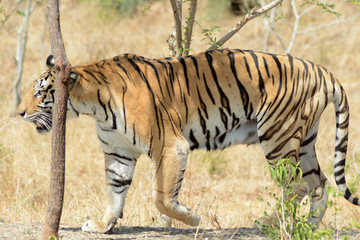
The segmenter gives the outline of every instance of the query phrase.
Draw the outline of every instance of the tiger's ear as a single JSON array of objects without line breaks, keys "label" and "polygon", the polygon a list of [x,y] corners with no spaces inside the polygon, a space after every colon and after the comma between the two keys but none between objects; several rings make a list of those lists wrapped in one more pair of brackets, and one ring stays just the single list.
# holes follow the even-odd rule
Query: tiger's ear
[{"label": "tiger's ear", "polygon": [[53,67],[55,67],[55,60],[53,56],[54,55],[49,55],[46,61],[46,65],[50,68]]},{"label": "tiger's ear", "polygon": [[69,77],[70,85],[74,84],[78,81],[79,77],[79,74],[75,73],[76,72],[71,71]]}]

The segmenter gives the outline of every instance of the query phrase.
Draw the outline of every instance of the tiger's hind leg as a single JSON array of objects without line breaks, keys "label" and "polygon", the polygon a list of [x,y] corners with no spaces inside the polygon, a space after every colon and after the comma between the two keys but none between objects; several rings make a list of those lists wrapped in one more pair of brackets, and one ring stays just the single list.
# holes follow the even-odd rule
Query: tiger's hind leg
[{"label": "tiger's hind leg", "polygon": [[[278,160],[283,159],[289,158],[293,163],[297,163],[299,158],[299,154],[301,134],[296,128],[292,128],[296,131],[290,134],[282,133],[280,129],[278,135],[267,138],[266,136],[267,132],[262,132],[260,128],[258,132],[260,141],[268,162],[272,167],[276,164]],[[287,196],[287,199],[290,199],[296,195],[294,200],[299,203],[309,192],[309,188],[306,182],[298,178],[293,186],[293,189],[288,189],[292,193]],[[265,226],[279,226],[279,221],[281,221],[279,214],[275,209],[273,212],[264,217],[259,218],[255,221],[254,225],[258,230],[262,232]],[[278,139],[274,143],[272,138]],[[284,132],[288,131],[288,129],[283,129]],[[293,138],[288,138],[289,134]]]},{"label": "tiger's hind leg", "polygon": [[300,153],[299,153],[301,164],[300,166],[303,172],[303,178],[307,183],[309,188],[310,202],[310,216],[307,222],[311,222],[316,227],[318,226],[322,219],[324,215],[327,208],[328,193],[326,187],[329,183],[326,177],[322,171],[320,167],[317,159],[315,145],[316,141],[319,122],[319,120],[313,127],[302,144],[300,148]]},{"label": "tiger's hind leg", "polygon": [[[159,211],[167,216],[181,221],[192,226],[197,226],[200,221],[200,216],[194,211],[179,203],[177,199],[182,183],[184,176],[187,158],[189,151],[189,146],[187,142],[184,138],[177,137],[169,141],[163,141],[167,144],[162,149],[161,153],[154,155],[152,159],[154,168],[154,187],[153,192],[155,204]],[[153,149],[157,149],[155,145]]]}]

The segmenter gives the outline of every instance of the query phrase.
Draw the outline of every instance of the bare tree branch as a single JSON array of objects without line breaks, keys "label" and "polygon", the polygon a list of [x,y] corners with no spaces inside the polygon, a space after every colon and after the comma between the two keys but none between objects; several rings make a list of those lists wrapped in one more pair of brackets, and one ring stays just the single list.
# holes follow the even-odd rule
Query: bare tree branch
[{"label": "bare tree branch", "polygon": [[17,10],[19,6],[21,2],[22,1],[16,1],[18,2],[16,6],[14,6],[14,7],[10,12],[10,13],[6,15],[4,20],[2,22],[0,26],[0,28],[3,27],[3,26],[12,15],[16,10],[16,8]]},{"label": "bare tree branch", "polygon": [[275,35],[275,36],[279,41],[283,51],[285,52],[286,50],[285,44],[282,39],[282,38],[278,32],[276,31],[275,30],[275,13],[274,9],[272,9],[270,14],[270,18],[265,18],[265,25],[267,29],[264,42],[264,52],[268,52],[268,43],[270,36],[271,33]]},{"label": "bare tree branch", "polygon": [[320,30],[324,28],[332,26],[338,24],[345,23],[351,21],[353,21],[360,16],[360,14],[358,13],[351,17],[347,18],[343,20],[337,20],[330,22],[326,24],[311,28],[307,29],[308,30],[298,31],[297,34],[299,35],[303,34],[307,34],[307,33]]},{"label": "bare tree branch", "polygon": [[[174,16],[175,24],[175,32],[176,46],[177,49],[181,49],[182,47],[182,28],[181,30],[182,22],[182,1],[180,0],[170,0],[172,7]],[[180,55],[178,54],[182,51],[177,51],[177,55]]]},{"label": "bare tree branch", "polygon": [[264,51],[267,51],[267,44],[269,37],[270,33],[274,34],[279,41],[282,48],[284,52],[289,53],[294,46],[296,38],[299,35],[305,34],[316,31],[338,24],[345,23],[349,21],[355,21],[360,15],[359,13],[354,15],[351,17],[341,20],[337,20],[321,25],[309,28],[305,30],[299,31],[299,23],[301,20],[301,18],[315,9],[316,9],[316,5],[313,5],[299,12],[296,6],[296,0],[291,0],[290,2],[291,8],[295,18],[294,22],[290,22],[285,19],[282,21],[292,28],[292,32],[289,43],[286,49],[282,36],[277,32],[275,28],[273,15],[273,11],[271,11],[270,18],[265,18],[266,28],[268,29],[267,33],[265,37],[264,47]]},{"label": "bare tree branch", "polygon": [[188,22],[186,30],[186,33],[184,50],[183,56],[184,54],[185,56],[189,54],[190,47],[192,34],[193,26],[194,23],[196,10],[197,6],[197,0],[193,0],[191,1],[190,12]]},{"label": "bare tree branch", "polygon": [[14,116],[16,115],[16,109],[20,103],[21,99],[21,81],[23,69],[23,65],[25,56],[26,46],[28,35],[28,27],[30,16],[33,11],[37,5],[38,1],[35,1],[32,6],[31,8],[30,6],[31,0],[27,0],[25,10],[23,9],[22,2],[21,0],[17,0],[20,11],[24,11],[24,17],[23,17],[21,25],[18,30],[18,39],[16,55],[15,59],[16,61],[16,76],[14,80],[14,94],[13,109],[11,115]]},{"label": "bare tree branch", "polygon": [[296,4],[294,0],[290,0],[292,1],[290,2],[295,18],[294,27],[293,25],[293,30],[290,42],[288,47],[286,51],[286,53],[290,53],[294,44],[296,37],[298,33],[298,27],[299,21],[301,17],[298,13],[297,11]]},{"label": "bare tree branch", "polygon": [[268,11],[276,6],[282,2],[284,0],[274,0],[265,6],[261,8],[258,10],[254,9],[252,10],[247,14],[246,14],[240,22],[238,22],[236,26],[226,34],[218,41],[213,45],[209,48],[206,50],[212,50],[216,49],[220,46],[221,46],[240,30],[247,22],[260,15]]},{"label": "bare tree branch", "polygon": [[15,28],[14,28],[6,33],[4,35],[0,36],[0,40],[6,37],[17,30],[16,26]]}]

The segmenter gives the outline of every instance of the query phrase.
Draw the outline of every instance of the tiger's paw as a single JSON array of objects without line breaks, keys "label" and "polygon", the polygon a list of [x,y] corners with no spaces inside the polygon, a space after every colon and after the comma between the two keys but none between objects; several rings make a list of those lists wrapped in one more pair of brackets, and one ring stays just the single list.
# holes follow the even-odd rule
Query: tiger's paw
[{"label": "tiger's paw", "polygon": [[101,221],[88,220],[83,224],[81,229],[82,229],[83,232],[89,232],[94,233],[92,232],[103,233],[111,233],[111,231],[113,227],[115,224],[111,223],[107,224],[105,222]]},{"label": "tiger's paw", "polygon": [[192,226],[198,226],[200,224],[201,218],[195,211],[191,210],[190,209],[189,214],[191,216],[186,219],[181,219],[184,223],[189,225]]}]

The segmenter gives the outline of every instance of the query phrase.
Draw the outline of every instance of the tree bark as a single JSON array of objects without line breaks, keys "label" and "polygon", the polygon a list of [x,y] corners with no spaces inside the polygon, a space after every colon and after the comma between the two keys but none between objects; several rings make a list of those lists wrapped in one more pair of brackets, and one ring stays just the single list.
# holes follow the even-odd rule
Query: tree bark
[{"label": "tree bark", "polygon": [[55,104],[53,113],[52,143],[50,186],[49,199],[44,227],[42,235],[43,240],[48,239],[52,236],[58,237],[58,232],[61,216],[64,196],[65,174],[65,134],[66,116],[68,93],[68,80],[71,65],[68,62],[62,37],[60,25],[59,0],[49,0],[47,5],[50,41],[52,52],[54,55],[56,61],[57,79],[56,83]]},{"label": "tree bark", "polygon": [[191,0],[190,10],[189,14],[189,18],[186,20],[188,21],[187,26],[186,32],[185,43],[184,49],[183,56],[189,55],[189,53],[191,42],[193,27],[193,23],[194,25],[196,11],[197,5],[197,0]]},{"label": "tree bark", "polygon": [[182,52],[182,1],[180,0],[170,0],[172,7],[174,16],[175,26],[175,30],[176,36],[175,34],[176,44],[176,48],[177,56],[181,56]]}]

